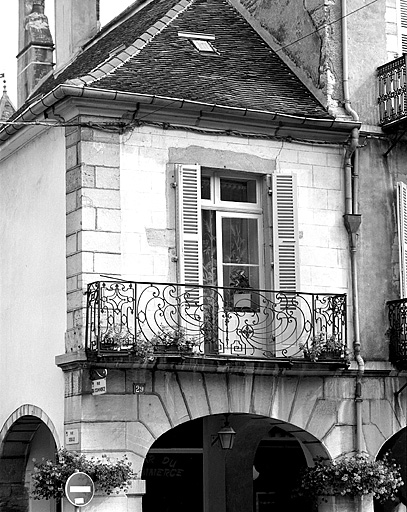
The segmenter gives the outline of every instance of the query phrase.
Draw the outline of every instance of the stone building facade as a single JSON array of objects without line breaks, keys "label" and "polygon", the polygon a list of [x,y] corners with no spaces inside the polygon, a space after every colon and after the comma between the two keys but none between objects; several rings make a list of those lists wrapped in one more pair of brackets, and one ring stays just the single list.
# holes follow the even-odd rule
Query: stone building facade
[{"label": "stone building facade", "polygon": [[[16,123],[0,130],[1,314],[3,329],[0,348],[1,388],[11,390],[0,399],[0,509],[6,511],[58,511],[58,503],[33,501],[28,495],[33,462],[63,446],[90,455],[129,456],[137,475],[129,492],[111,496],[97,495],[87,509],[105,511],[193,510],[228,512],[299,509],[293,493],[299,470],[319,458],[332,459],[359,452],[378,459],[389,449],[399,461],[405,460],[406,376],[402,354],[403,329],[389,323],[386,302],[400,298],[403,257],[399,251],[396,183],[405,181],[402,112],[395,123],[379,125],[377,67],[393,59],[400,33],[398,4],[335,0],[307,6],[289,2],[271,16],[269,3],[204,0],[137,3],[95,36],[97,1],[82,4],[66,1],[66,9],[57,12],[65,39],[57,34],[57,71],[38,82],[13,117]],[[145,358],[137,356],[137,345],[178,329],[197,342],[191,354],[157,351]],[[313,341],[321,334],[337,341],[340,351],[328,357],[306,358]],[[221,450],[218,434],[226,423],[236,432],[232,450]],[[85,15],[81,8],[92,14],[80,33],[70,30]],[[106,393],[94,394],[91,382],[105,378]],[[22,2],[24,18],[44,4]],[[233,286],[233,271],[243,272],[249,283]],[[347,511],[359,505],[349,498]],[[65,501],[62,510],[74,509]]]}]

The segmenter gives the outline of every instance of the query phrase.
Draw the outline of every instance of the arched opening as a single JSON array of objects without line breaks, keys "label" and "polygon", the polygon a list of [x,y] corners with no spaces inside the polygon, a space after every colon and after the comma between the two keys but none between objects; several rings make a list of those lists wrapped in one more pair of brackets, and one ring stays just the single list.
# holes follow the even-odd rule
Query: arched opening
[{"label": "arched opening", "polygon": [[307,461],[300,443],[296,437],[278,427],[272,427],[261,440],[256,451],[254,462],[253,488],[254,510],[259,512],[272,510],[288,512],[301,510],[305,512],[311,509],[311,504],[304,503],[304,498],[298,499],[293,492],[297,484],[300,471],[307,467]]},{"label": "arched opening", "polygon": [[30,498],[31,474],[33,470],[35,460],[41,461],[42,458],[53,458],[56,450],[56,443],[50,430],[41,419],[35,416],[27,415],[21,417],[14,422],[8,430],[3,440],[0,450],[0,511],[5,512],[58,512],[58,508],[53,500],[48,501],[44,500],[38,501]]},{"label": "arched opening", "polygon": [[[377,455],[377,459],[382,459],[387,454],[398,463],[401,468],[401,474],[405,485],[400,489],[399,496],[401,502],[407,507],[407,432],[407,428],[404,428],[397,433],[385,442]],[[392,512],[397,504],[393,500],[382,504],[375,501],[374,508],[376,512]]]},{"label": "arched opening", "polygon": [[176,427],[162,435],[151,447],[144,462],[142,477],[146,482],[146,493],[143,499],[143,512],[184,512],[192,510],[196,512],[263,512],[272,510],[276,512],[288,512],[300,509],[304,512],[311,510],[303,501],[299,504],[293,492],[300,471],[316,456],[327,457],[323,447],[315,438],[291,425],[261,416],[246,414],[230,414],[228,419],[230,424],[236,432],[235,442],[231,450],[222,450],[216,435],[224,424],[225,415],[208,416],[190,421]]}]

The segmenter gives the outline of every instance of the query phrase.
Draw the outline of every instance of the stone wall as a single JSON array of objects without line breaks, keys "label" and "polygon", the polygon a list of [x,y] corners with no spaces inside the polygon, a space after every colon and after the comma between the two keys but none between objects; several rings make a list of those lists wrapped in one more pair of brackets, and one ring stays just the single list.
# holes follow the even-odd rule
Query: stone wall
[{"label": "stone wall", "polygon": [[86,284],[98,278],[100,273],[111,275],[120,275],[121,250],[120,173],[120,158],[119,135],[74,126],[66,129],[66,241],[67,263],[67,322],[66,351],[82,349],[84,345],[85,297]]},{"label": "stone wall", "polygon": [[123,137],[121,149],[122,274],[136,280],[149,280],[173,282],[177,275],[176,263],[172,260],[175,253],[175,192],[170,185],[175,179],[167,164],[184,163],[198,163],[203,166],[265,174],[276,172],[297,174],[298,179],[298,201],[300,244],[300,290],[308,292],[342,293],[349,291],[348,276],[348,243],[342,217],[344,211],[342,159],[344,149],[335,145],[317,146],[233,137],[201,135],[184,131],[173,131],[163,132],[157,128],[143,127]]},{"label": "stone wall", "polygon": [[[79,429],[79,443],[70,447],[91,454],[108,453],[113,456],[127,453],[136,471],[141,472],[146,454],[156,439],[169,430],[180,424],[197,418],[228,413],[237,433],[235,443],[244,442],[249,432],[255,432],[260,420],[269,420],[296,437],[311,457],[321,456],[334,458],[355,451],[355,375],[346,371],[314,376],[293,370],[269,372],[261,375],[250,370],[250,365],[221,365],[214,371],[204,367],[200,368],[191,363],[171,365],[171,369],[156,369],[153,365],[130,369],[109,369],[107,377],[107,394],[98,396],[92,396],[88,370],[82,370],[66,373],[66,428],[74,427]],[[384,442],[405,426],[405,404],[401,410],[394,400],[394,392],[402,385],[403,379],[366,377],[363,381],[362,419],[363,423],[363,450],[373,457],[377,455]],[[136,392],[133,383],[146,385],[142,393]]]}]

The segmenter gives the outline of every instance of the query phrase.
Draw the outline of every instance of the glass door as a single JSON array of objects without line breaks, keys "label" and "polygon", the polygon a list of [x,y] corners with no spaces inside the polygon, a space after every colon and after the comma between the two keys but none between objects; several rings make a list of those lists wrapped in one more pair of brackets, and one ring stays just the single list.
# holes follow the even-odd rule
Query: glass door
[{"label": "glass door", "polygon": [[239,355],[245,357],[262,357],[264,353],[266,340],[259,334],[264,323],[264,316],[261,310],[261,295],[259,291],[263,286],[264,280],[262,258],[262,247],[261,216],[256,214],[249,214],[226,212],[218,212],[217,222],[219,237],[219,244],[223,250],[218,252],[219,284],[223,289],[224,312],[219,319],[219,353],[226,355]]},{"label": "glass door", "polygon": [[261,310],[260,294],[258,290],[264,287],[263,238],[263,220],[260,189],[260,180],[252,176],[222,176],[215,171],[202,176],[201,187],[202,222],[203,284],[213,287],[204,291],[205,320],[204,324],[205,351],[223,355],[230,355],[250,357],[264,356],[265,346],[264,332],[259,338],[259,329],[263,329],[264,319]]}]

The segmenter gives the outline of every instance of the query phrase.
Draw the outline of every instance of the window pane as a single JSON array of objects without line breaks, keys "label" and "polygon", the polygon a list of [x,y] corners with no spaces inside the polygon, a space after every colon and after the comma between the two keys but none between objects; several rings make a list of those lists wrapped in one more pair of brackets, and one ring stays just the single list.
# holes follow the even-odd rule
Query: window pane
[{"label": "window pane", "polygon": [[223,262],[235,264],[251,264],[258,265],[259,261],[258,238],[257,219],[241,218],[222,218],[222,228]]},{"label": "window pane", "polygon": [[220,178],[220,192],[222,201],[245,202],[252,203],[256,203],[256,180],[241,180],[233,179],[235,180]]},{"label": "window pane", "polygon": [[203,285],[217,285],[217,256],[216,233],[216,212],[211,210],[202,210],[202,239],[203,261]]},{"label": "window pane", "polygon": [[202,176],[201,179],[201,199],[211,199],[210,188],[210,184],[211,182],[210,177]]}]

